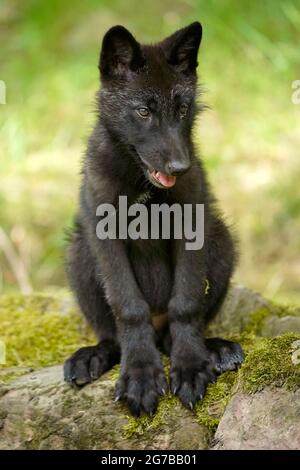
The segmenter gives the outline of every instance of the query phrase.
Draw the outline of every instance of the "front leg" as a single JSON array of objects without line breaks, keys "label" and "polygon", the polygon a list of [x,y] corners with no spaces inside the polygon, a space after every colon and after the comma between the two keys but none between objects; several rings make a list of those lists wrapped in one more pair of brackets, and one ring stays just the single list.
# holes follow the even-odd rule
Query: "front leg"
[{"label": "front leg", "polygon": [[202,334],[202,329],[204,322],[204,304],[206,272],[201,252],[185,251],[184,244],[179,242],[177,249],[176,267],[173,293],[168,307],[172,345],[171,354],[171,369],[170,373],[172,393],[178,395],[183,404],[192,409],[198,400],[203,398],[208,384],[216,380],[216,372],[213,368],[211,359]]},{"label": "front leg", "polygon": [[121,360],[121,374],[116,386],[116,401],[125,399],[132,414],[138,417],[143,411],[153,416],[156,409],[159,396],[166,393],[168,387],[159,353],[155,345],[153,327],[149,324],[131,324],[122,322],[119,325],[120,330],[121,346],[122,353]]},{"label": "front leg", "polygon": [[124,241],[120,240],[99,240],[95,238],[95,227],[92,220],[87,234],[94,256],[98,263],[106,299],[114,314],[118,333],[118,340],[121,351],[121,374],[116,386],[116,400],[125,399],[132,414],[137,415],[144,411],[152,415],[156,409],[159,395],[165,393],[167,389],[167,384],[159,353],[155,345],[153,327],[151,323],[150,309],[138,285],[133,272]]},{"label": "front leg", "polygon": [[210,355],[205,345],[204,339],[199,329],[199,325],[197,321],[185,321],[173,319],[170,323],[170,329],[172,341],[170,378],[171,380],[171,390],[174,395],[178,395],[183,404],[191,409],[193,409],[197,401],[202,399],[205,393],[208,384],[216,381],[217,376],[217,372],[213,367]]}]

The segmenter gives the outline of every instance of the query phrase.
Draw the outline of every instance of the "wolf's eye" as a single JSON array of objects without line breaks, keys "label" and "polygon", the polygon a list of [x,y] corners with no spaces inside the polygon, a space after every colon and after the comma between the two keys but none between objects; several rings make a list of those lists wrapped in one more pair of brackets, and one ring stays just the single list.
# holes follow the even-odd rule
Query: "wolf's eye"
[{"label": "wolf's eye", "polygon": [[180,118],[184,118],[186,116],[188,109],[188,105],[183,103],[182,105],[181,103],[179,110]]},{"label": "wolf's eye", "polygon": [[136,109],[137,114],[141,117],[144,118],[144,119],[149,117],[150,115],[150,110],[148,108],[144,107],[139,107],[141,108]]}]

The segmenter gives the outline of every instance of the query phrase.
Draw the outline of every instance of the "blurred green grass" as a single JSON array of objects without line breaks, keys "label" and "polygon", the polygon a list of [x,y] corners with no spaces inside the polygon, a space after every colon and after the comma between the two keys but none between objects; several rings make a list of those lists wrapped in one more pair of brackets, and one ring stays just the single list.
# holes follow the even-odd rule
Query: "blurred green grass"
[{"label": "blurred green grass", "polygon": [[[101,39],[106,29],[115,24],[125,24],[141,41],[152,42],[197,19],[202,22],[204,33],[199,58],[199,77],[205,91],[204,100],[211,108],[202,115],[195,127],[195,138],[205,162],[215,191],[230,223],[234,223],[240,242],[241,259],[236,275],[237,281],[259,290],[269,297],[290,303],[299,301],[300,253],[300,198],[299,189],[300,107],[291,103],[291,83],[300,77],[299,56],[300,0],[254,2],[249,0],[168,0],[160,1],[80,0],[0,0],[0,78],[7,84],[7,105],[0,105],[0,223],[30,283],[35,290],[55,290],[66,285],[63,266],[64,240],[63,229],[71,224],[77,202],[80,163],[89,131],[93,122],[94,94],[98,86],[97,63]],[[0,248],[0,292],[18,290],[19,286],[10,262]]]}]

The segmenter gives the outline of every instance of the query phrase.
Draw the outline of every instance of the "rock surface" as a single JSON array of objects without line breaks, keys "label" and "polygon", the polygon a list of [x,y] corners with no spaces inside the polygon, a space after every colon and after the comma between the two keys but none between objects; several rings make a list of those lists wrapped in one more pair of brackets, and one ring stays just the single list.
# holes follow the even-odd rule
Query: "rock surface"
[{"label": "rock surface", "polygon": [[260,334],[263,336],[276,336],[287,332],[291,332],[300,333],[300,316],[295,316],[287,315],[283,317],[278,317],[273,315],[265,319],[264,324],[261,329]]},{"label": "rock surface", "polygon": [[117,404],[113,401],[114,391],[114,382],[107,373],[98,381],[79,391],[72,390],[62,380],[62,366],[52,366],[21,377],[6,387],[2,387],[2,397],[0,401],[0,449],[7,449],[160,449],[207,449],[211,436],[210,432],[203,426],[198,424],[191,413],[178,403],[166,418],[165,422],[157,429],[150,430],[141,436],[126,438],[122,432],[128,422],[126,415],[126,410],[121,404]]},{"label": "rock surface", "polygon": [[235,395],[228,405],[224,414],[220,422],[215,436],[213,449],[218,450],[226,449],[241,450],[251,450],[255,449],[268,450],[291,450],[300,449],[300,389],[292,393],[285,390],[269,388],[253,395],[248,395],[240,392]]},{"label": "rock surface", "polygon": [[[223,304],[217,316],[207,329],[210,336],[219,336],[239,334],[243,332],[251,327],[251,322],[256,319],[256,329],[255,334],[262,336],[275,336],[290,332],[300,333],[300,307],[292,307],[288,308],[275,304],[261,296],[260,294],[241,286],[233,286],[229,291]],[[261,318],[259,323],[256,318],[257,316]]]},{"label": "rock surface", "polygon": [[209,326],[208,330],[211,335],[218,336],[240,333],[245,329],[250,320],[253,313],[263,308],[269,310],[272,314],[272,304],[259,294],[247,288],[239,286],[236,286],[231,288],[228,292],[224,302],[214,321]]},{"label": "rock surface", "polygon": [[[62,380],[62,366],[37,368],[47,363],[43,356],[37,366],[31,358],[27,366],[26,357],[22,361],[22,366],[17,366],[12,360],[12,368],[0,368],[0,449],[194,449],[300,449],[300,391],[299,387],[300,361],[292,363],[292,357],[297,359],[300,354],[296,347],[300,339],[299,334],[277,337],[285,345],[284,360],[276,356],[277,365],[288,364],[287,370],[292,378],[289,382],[284,367],[279,367],[276,381],[265,380],[268,369],[268,340],[262,336],[275,336],[290,332],[299,333],[300,311],[278,307],[252,291],[241,287],[235,287],[230,290],[220,313],[209,327],[209,335],[236,336],[245,342],[246,352],[251,340],[263,345],[264,358],[259,367],[260,349],[253,346],[248,358],[253,357],[255,393],[249,389],[250,380],[245,388],[243,381],[248,373],[252,374],[252,362],[245,363],[240,373],[231,372],[230,378],[225,387],[212,384],[208,396],[194,413],[184,409],[177,399],[169,397],[163,399],[154,418],[141,418],[137,421],[128,416],[126,407],[113,401],[116,372],[110,372],[94,383],[81,390],[70,389]],[[37,306],[31,320],[34,329],[38,324],[40,336],[45,331],[44,345],[51,334],[51,345],[60,344],[61,338],[58,333],[60,323],[74,328],[74,338],[70,336],[68,345],[61,349],[57,357],[61,360],[77,338],[84,340],[85,336],[79,336],[72,322],[73,316],[79,321],[72,302],[56,302],[48,309],[49,298],[40,296],[38,306],[43,305],[42,312]],[[20,331],[22,330],[22,314],[26,325],[26,309],[19,298],[14,309],[19,313],[17,318]],[[0,309],[0,324],[5,324],[5,310],[9,302],[6,298]],[[31,344],[34,336],[24,329],[23,345]],[[56,357],[50,348],[46,351],[50,365]],[[53,305],[63,305],[62,315],[58,316]],[[27,298],[24,304],[32,306],[35,300]],[[50,326],[52,311],[55,319],[52,330]],[[43,317],[43,324],[35,319],[40,313]],[[277,343],[276,352],[281,351],[281,343]],[[44,348],[36,344],[34,352]],[[80,333],[82,324],[78,323]]]}]

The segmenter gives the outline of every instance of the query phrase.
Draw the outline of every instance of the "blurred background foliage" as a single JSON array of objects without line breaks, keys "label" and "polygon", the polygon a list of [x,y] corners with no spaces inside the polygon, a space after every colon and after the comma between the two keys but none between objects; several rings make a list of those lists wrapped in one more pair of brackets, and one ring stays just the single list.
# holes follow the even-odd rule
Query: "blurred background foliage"
[{"label": "blurred background foliage", "polygon": [[124,24],[141,40],[147,42],[155,41],[196,19],[202,22],[204,33],[199,58],[199,77],[205,92],[203,99],[211,108],[201,116],[195,127],[195,139],[202,155],[212,183],[228,221],[234,224],[240,243],[241,259],[236,275],[236,281],[259,290],[271,298],[292,303],[300,300],[299,282],[300,274],[300,170],[299,159],[300,137],[300,107],[291,103],[292,82],[300,77],[299,43],[300,35],[300,0],[265,1],[242,0],[128,0],[0,0],[0,79],[5,81],[7,88],[7,105],[0,105],[0,293],[18,290],[25,292],[57,290],[66,286],[63,262],[65,246],[63,229],[71,224],[78,198],[80,164],[86,141],[94,119],[93,102],[98,83],[97,64],[101,38],[111,25]]}]

